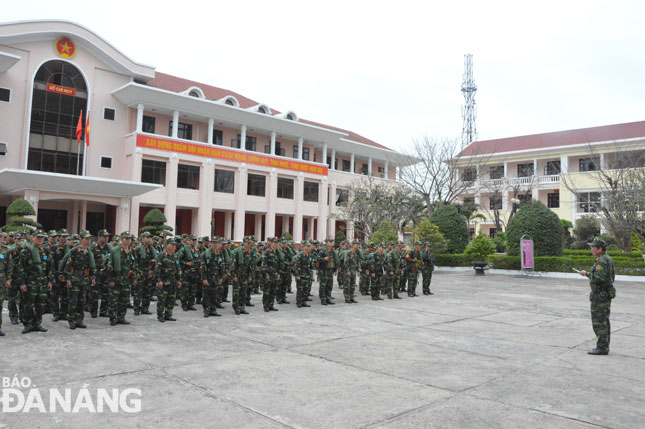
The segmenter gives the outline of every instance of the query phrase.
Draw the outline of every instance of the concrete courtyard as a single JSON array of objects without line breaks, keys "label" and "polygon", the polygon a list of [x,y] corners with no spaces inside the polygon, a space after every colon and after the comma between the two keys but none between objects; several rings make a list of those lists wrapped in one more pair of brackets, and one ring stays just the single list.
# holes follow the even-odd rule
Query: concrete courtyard
[{"label": "concrete courtyard", "polygon": [[250,315],[235,316],[227,303],[222,317],[203,319],[201,312],[174,311],[178,322],[158,323],[155,316],[134,316],[129,309],[130,326],[109,327],[107,318],[86,319],[87,329],[68,330],[66,322],[53,323],[47,314],[44,325],[50,332],[21,335],[19,326],[10,326],[5,307],[2,326],[7,335],[0,339],[0,377],[28,377],[46,400],[48,389],[141,389],[141,413],[40,413],[36,411],[0,414],[0,428],[147,427],[360,428],[364,427],[403,428],[529,427],[568,428],[576,427],[645,428],[645,284],[617,282],[618,297],[613,301],[611,349],[610,356],[589,356],[585,352],[595,344],[588,308],[588,284],[583,280],[564,280],[438,272],[433,280],[433,296],[374,302],[360,295],[357,304],[344,304],[340,290],[334,289],[337,305],[322,307],[315,296],[311,308],[296,309],[294,295],[288,295],[292,304],[279,306],[280,312],[263,313],[258,294]]}]

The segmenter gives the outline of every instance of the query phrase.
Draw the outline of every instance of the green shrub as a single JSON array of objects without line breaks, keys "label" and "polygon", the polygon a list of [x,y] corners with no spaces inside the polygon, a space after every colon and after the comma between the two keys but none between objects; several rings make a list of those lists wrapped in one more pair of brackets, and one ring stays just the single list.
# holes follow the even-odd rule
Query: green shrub
[{"label": "green shrub", "polygon": [[285,240],[292,241],[293,239],[292,235],[287,231],[284,231],[281,235],[281,237],[280,238]]},{"label": "green shrub", "polygon": [[488,256],[494,253],[496,249],[496,246],[492,239],[485,235],[480,234],[475,237],[475,239],[468,244],[465,250],[464,255],[477,262],[485,262]]},{"label": "green shrub", "polygon": [[506,247],[507,233],[501,231],[494,234],[496,235],[493,237],[493,241],[495,244],[497,253],[502,253],[506,252]]},{"label": "green shrub", "polygon": [[574,241],[572,247],[575,249],[589,249],[589,243],[596,237],[600,235],[600,225],[597,219],[593,216],[587,215],[588,216],[583,216],[576,220],[574,231]]},{"label": "green shrub", "polygon": [[371,237],[371,241],[377,244],[380,243],[386,244],[389,242],[398,242],[398,235],[393,229],[390,223],[384,220],[374,232]]},{"label": "green shrub", "polygon": [[8,217],[7,224],[3,226],[0,230],[7,232],[30,232],[37,228],[41,228],[43,226],[31,219],[25,216],[34,216],[37,214],[31,204],[22,198],[18,198],[11,203],[6,210],[6,214]]},{"label": "green shrub", "polygon": [[524,204],[510,221],[506,230],[507,236],[507,253],[514,256],[520,254],[520,240],[522,236],[526,235],[530,236],[533,241],[534,247],[534,254],[537,256],[561,256],[563,235],[560,220],[556,214],[539,201],[531,201]]},{"label": "green shrub", "polygon": [[563,247],[565,248],[569,248],[572,246],[573,242],[573,238],[571,234],[571,229],[573,228],[573,224],[569,221],[565,219],[560,219],[561,226],[563,230]]},{"label": "green shrub", "polygon": [[172,231],[173,228],[164,224],[168,221],[165,216],[161,210],[157,209],[152,209],[145,215],[143,219],[143,223],[148,226],[141,227],[140,232],[148,232],[154,235],[166,235],[166,233]]},{"label": "green shrub", "polygon": [[463,254],[441,254],[435,256],[435,265],[439,266],[448,267],[473,266],[472,265],[473,260]]},{"label": "green shrub", "polygon": [[447,242],[439,230],[438,226],[431,223],[429,219],[426,218],[422,220],[414,231],[414,236],[416,241],[420,241],[424,243],[428,242],[430,245],[430,252],[434,255],[443,253],[447,247]]},{"label": "green shrub", "polygon": [[335,240],[334,246],[336,247],[340,247],[341,242],[345,240],[346,238],[346,236],[344,232],[342,231],[337,231],[335,235]]},{"label": "green shrub", "polygon": [[433,212],[429,219],[431,223],[437,225],[442,235],[447,241],[447,251],[450,253],[461,253],[465,250],[469,237],[469,231],[465,217],[460,214],[454,205],[448,204],[437,207]]}]

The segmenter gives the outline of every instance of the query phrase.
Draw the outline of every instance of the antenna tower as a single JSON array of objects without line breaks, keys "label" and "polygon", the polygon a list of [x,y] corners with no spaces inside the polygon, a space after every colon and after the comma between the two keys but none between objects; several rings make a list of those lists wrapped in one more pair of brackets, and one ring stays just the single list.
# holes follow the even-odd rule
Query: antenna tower
[{"label": "antenna tower", "polygon": [[462,129],[462,149],[469,145],[472,142],[477,140],[478,136],[476,126],[476,111],[475,94],[477,90],[477,87],[474,81],[473,75],[472,54],[466,54],[464,57],[464,69],[463,80],[461,88],[464,97],[465,103],[462,107],[463,128]]}]

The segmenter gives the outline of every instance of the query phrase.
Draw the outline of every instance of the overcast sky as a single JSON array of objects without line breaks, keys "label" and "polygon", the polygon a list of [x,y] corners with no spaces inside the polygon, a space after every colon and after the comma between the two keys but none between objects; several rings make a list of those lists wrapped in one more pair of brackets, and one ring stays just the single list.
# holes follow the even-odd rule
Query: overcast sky
[{"label": "overcast sky", "polygon": [[349,129],[397,150],[425,134],[438,137],[461,138],[463,97],[460,91],[465,53],[473,53],[479,140],[617,123],[645,120],[645,2],[629,1],[450,2],[444,1],[280,1],[131,1],[111,0],[106,2],[62,1],[13,1],[3,4],[0,21],[57,18],[78,22],[100,35],[133,60],[154,66],[159,71],[229,89],[282,111],[292,109],[301,117]]}]

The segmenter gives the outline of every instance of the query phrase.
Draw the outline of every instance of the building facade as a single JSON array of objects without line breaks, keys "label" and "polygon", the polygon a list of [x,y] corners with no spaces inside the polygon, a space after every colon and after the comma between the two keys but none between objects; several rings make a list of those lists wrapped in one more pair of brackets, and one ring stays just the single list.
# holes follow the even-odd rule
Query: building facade
[{"label": "building facade", "polygon": [[[289,231],[297,241],[305,238],[320,239],[346,228],[350,237],[353,227],[336,220],[338,205],[348,198],[348,186],[362,174],[394,182],[400,155],[386,147],[350,131],[299,118],[295,111],[282,112],[231,91],[158,72],[152,67],[135,62],[88,29],[72,22],[48,20],[0,24],[0,223],[4,223],[6,207],[14,198],[23,197],[36,208],[38,221],[47,229],[65,227],[72,231],[88,228],[94,233],[99,229],[139,231],[144,215],[153,208],[161,209],[176,232],[223,236],[237,241],[250,233],[262,238]],[[76,130],[81,129],[79,145]]]},{"label": "building facade", "polygon": [[600,172],[629,168],[645,168],[645,121],[635,122],[474,142],[457,156],[455,172],[458,183],[463,183],[458,203],[474,202],[480,207],[479,211],[486,219],[470,225],[472,234],[480,231],[492,237],[498,231],[495,216],[500,217],[503,229],[512,211],[518,209],[525,200],[539,200],[563,219],[571,221],[574,225],[581,216],[597,216],[599,206],[602,202],[605,185],[600,177]]}]

